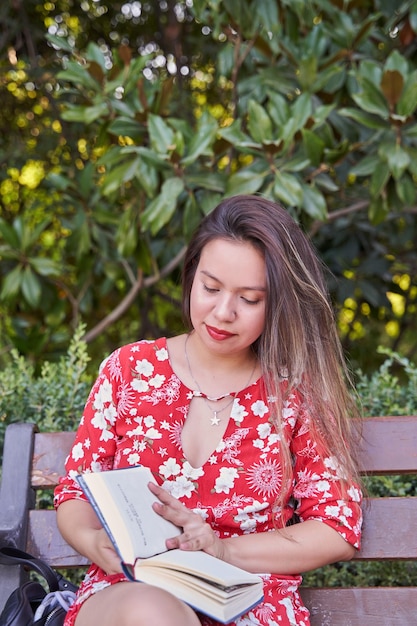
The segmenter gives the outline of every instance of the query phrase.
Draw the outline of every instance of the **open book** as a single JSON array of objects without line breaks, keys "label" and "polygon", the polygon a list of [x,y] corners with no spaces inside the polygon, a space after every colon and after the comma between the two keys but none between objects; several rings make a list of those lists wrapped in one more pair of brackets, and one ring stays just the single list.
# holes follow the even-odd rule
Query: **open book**
[{"label": "open book", "polygon": [[182,530],[160,516],[152,509],[152,504],[156,499],[147,486],[150,481],[156,482],[149,469],[141,466],[79,475],[78,481],[100,519],[121,559],[123,570],[130,580],[143,582],[163,588],[190,605],[196,610],[206,614],[222,623],[228,624],[263,600],[263,585],[260,577],[225,562],[201,551],[166,550],[165,540],[179,534]]}]

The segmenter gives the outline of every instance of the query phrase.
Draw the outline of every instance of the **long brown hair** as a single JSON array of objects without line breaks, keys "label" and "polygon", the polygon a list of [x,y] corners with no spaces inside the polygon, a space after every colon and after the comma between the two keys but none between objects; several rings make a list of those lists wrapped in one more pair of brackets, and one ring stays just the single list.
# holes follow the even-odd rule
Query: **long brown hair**
[{"label": "long brown hair", "polygon": [[[281,411],[286,396],[296,389],[301,394],[311,417],[311,427],[324,452],[337,458],[343,473],[348,479],[357,479],[356,465],[353,459],[354,443],[351,417],[357,416],[357,407],[351,382],[339,339],[333,311],[325,280],[324,267],[310,241],[286,210],[278,204],[259,196],[242,195],[225,199],[203,220],[191,240],[185,257],[183,273],[183,315],[187,324],[191,329],[190,308],[190,292],[201,253],[206,244],[217,238],[248,242],[261,252],[265,261],[267,293],[264,331],[253,346],[261,366],[269,398],[276,398],[271,409],[275,426],[280,433],[281,427]],[[291,459],[288,448],[284,453],[284,485],[291,475]],[[282,385],[283,376],[287,379],[287,385]]]}]

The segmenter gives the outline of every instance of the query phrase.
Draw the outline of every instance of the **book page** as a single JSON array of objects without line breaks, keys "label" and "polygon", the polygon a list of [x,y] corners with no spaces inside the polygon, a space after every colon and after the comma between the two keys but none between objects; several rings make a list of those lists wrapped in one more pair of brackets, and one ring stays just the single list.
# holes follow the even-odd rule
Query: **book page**
[{"label": "book page", "polygon": [[127,563],[134,563],[137,558],[145,558],[166,551],[165,540],[178,534],[182,531],[177,527],[160,516],[152,509],[152,503],[157,500],[146,485],[151,481],[156,483],[149,468],[138,466],[130,468],[119,469],[102,472],[83,474],[79,481],[103,523],[122,559]]},{"label": "book page", "polygon": [[187,551],[175,549],[157,555],[149,559],[138,561],[135,567],[135,573],[140,579],[142,567],[158,567],[180,571],[202,578],[209,582],[226,590],[229,588],[232,590],[238,586],[257,584],[263,584],[259,576],[249,572],[201,551]]}]

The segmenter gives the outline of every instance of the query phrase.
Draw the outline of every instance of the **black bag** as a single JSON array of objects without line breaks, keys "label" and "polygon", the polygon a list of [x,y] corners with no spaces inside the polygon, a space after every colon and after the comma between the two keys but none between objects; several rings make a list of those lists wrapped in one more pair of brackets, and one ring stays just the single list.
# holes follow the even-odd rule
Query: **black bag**
[{"label": "black bag", "polygon": [[49,589],[49,593],[44,589],[43,585],[35,581],[26,582],[12,592],[5,605],[0,617],[0,626],[62,626],[68,609],[74,601],[77,587],[41,560],[27,553],[10,546],[2,546],[0,550],[0,565],[22,565],[27,569],[33,570],[44,578]]}]

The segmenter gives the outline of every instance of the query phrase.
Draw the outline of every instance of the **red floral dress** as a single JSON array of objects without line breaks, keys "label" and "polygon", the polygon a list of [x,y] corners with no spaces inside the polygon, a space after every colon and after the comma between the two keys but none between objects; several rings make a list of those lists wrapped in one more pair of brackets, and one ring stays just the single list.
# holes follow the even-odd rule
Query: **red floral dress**
[{"label": "red floral dress", "polygon": [[[119,348],[106,360],[90,393],[72,450],[66,462],[67,475],[61,479],[55,493],[56,506],[69,499],[85,499],[75,479],[78,473],[105,470],[142,464],[150,467],[165,488],[188,507],[202,516],[222,538],[269,531],[282,524],[281,512],[273,507],[281,487],[282,474],[279,437],[271,427],[262,378],[237,394],[234,400],[227,429],[220,443],[203,466],[195,468],[186,459],[181,446],[181,433],[193,392],[178,379],[171,366],[165,337],[155,341],[142,341]],[[296,514],[300,520],[320,520],[337,530],[347,542],[359,548],[361,521],[361,494],[354,484],[343,499],[341,494],[337,463],[332,457],[321,459],[309,432],[308,419],[296,394],[288,399],[282,416],[294,461],[292,491],[288,496],[283,518],[287,521]],[[309,626],[309,615],[298,594],[301,577],[264,574],[264,601],[234,622],[234,626]],[[122,574],[108,576],[93,563],[82,583],[75,603],[67,615],[65,626],[73,626],[79,607],[90,595],[109,585],[125,579]],[[201,615],[203,626],[216,626],[217,622]]]}]

